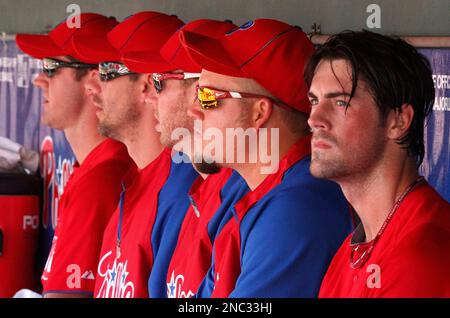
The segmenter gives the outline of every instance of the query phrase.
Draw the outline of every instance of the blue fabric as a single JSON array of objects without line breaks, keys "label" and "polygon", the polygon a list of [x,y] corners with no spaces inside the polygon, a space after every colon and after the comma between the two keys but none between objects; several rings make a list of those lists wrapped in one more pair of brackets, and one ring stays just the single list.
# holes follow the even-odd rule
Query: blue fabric
[{"label": "blue fabric", "polygon": [[[271,190],[249,210],[242,220],[240,228],[241,242],[241,273],[237,280],[235,289],[229,297],[316,297],[327,268],[337,250],[353,228],[349,207],[338,185],[333,182],[314,178],[309,173],[310,158],[309,157],[293,165],[285,174],[282,182]],[[214,286],[214,263],[201,285],[196,297],[210,297]],[[224,217],[230,219],[235,213],[231,208]]]},{"label": "blue fabric", "polygon": [[220,193],[221,200],[221,204],[219,208],[215,213],[208,224],[208,231],[211,242],[213,242],[222,229],[224,225],[228,222],[230,218],[227,214],[228,209],[234,206],[242,197],[250,191],[250,189],[244,179],[234,170],[225,184]]},{"label": "blue fabric", "polygon": [[172,255],[176,246],[180,229],[189,206],[189,198],[188,193],[198,174],[188,160],[181,163],[174,163],[172,160],[170,174],[159,194],[158,203],[157,214],[151,237],[151,242],[154,255],[154,259],[153,268],[150,275],[148,283],[149,294],[151,298],[167,298],[166,285],[167,272]]}]

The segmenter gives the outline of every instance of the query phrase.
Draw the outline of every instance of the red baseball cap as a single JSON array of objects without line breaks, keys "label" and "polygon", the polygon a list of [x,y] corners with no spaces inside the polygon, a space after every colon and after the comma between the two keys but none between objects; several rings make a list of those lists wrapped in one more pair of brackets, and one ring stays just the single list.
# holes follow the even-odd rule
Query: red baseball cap
[{"label": "red baseball cap", "polygon": [[[187,72],[197,73],[201,73],[201,66],[194,62],[189,56],[186,51],[182,46],[178,36],[182,29],[212,37],[217,37],[223,35],[227,32],[238,27],[230,21],[222,21],[207,19],[200,19],[191,22],[185,25],[171,36],[161,49],[157,52],[148,50],[139,52],[134,52],[124,55],[122,60],[127,67],[131,70],[140,73],[150,73],[155,72],[162,73],[180,69]],[[161,57],[164,62],[160,63]]]},{"label": "red baseball cap", "polygon": [[79,15],[80,21],[80,28],[70,28],[65,19],[47,35],[25,34],[16,34],[16,42],[20,49],[27,54],[35,58],[42,59],[46,57],[65,56],[70,56],[84,62],[89,62],[77,54],[73,47],[72,42],[73,38],[80,35],[87,36],[93,36],[107,32],[109,32],[112,28],[118,24],[117,20],[112,17],[108,17],[94,13],[83,13]]},{"label": "red baseball cap", "polygon": [[307,95],[308,89],[303,77],[304,68],[308,60],[314,51],[314,46],[305,33],[298,27],[287,24],[283,22],[271,19],[258,19],[250,21],[218,38],[213,38],[186,30],[180,31],[180,40],[192,59],[204,69],[228,76],[252,78],[282,102],[292,108],[305,113],[310,113],[310,105]]},{"label": "red baseball cap", "polygon": [[[95,59],[96,63],[108,61],[122,61],[122,56],[128,52],[143,51],[153,51],[158,52],[160,48],[168,39],[171,35],[185,24],[176,16],[157,12],[145,11],[130,16],[108,33],[94,37],[84,36],[77,37],[73,40],[77,43],[74,46],[78,54],[89,59]],[[160,57],[160,63],[165,62]]]}]

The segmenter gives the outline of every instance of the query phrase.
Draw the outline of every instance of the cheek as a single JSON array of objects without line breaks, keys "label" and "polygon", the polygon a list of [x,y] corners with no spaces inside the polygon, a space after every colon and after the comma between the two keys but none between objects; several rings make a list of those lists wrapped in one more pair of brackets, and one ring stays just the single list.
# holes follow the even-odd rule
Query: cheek
[{"label": "cheek", "polygon": [[205,115],[203,120],[202,123],[204,132],[206,130],[204,129],[212,128],[216,128],[221,129],[223,125],[224,128],[226,124],[225,118],[223,121],[217,120],[220,118],[220,114],[218,114],[217,110],[207,110],[206,112],[205,110]]},{"label": "cheek", "polygon": [[105,103],[104,107],[108,107],[109,104],[112,99],[111,96],[111,91],[108,89],[104,90],[103,91],[103,99]]},{"label": "cheek", "polygon": [[64,103],[64,104],[68,104],[72,103],[75,96],[77,92],[74,89],[74,84],[67,81],[61,80],[55,80],[50,83],[49,88],[49,99],[53,105]]},{"label": "cheek", "polygon": [[114,79],[110,84],[106,90],[104,90],[104,94],[103,98],[104,98],[106,104],[110,105],[120,103],[123,99],[124,93],[123,95],[124,88],[119,86],[114,85]]},{"label": "cheek", "polygon": [[376,151],[376,152],[380,151],[380,146],[382,138],[383,130],[371,120],[368,119],[359,123],[348,127],[340,133],[342,133],[339,137],[341,147],[345,147],[347,150],[347,154],[352,157],[358,154],[367,154]]},{"label": "cheek", "polygon": [[157,108],[157,113],[159,118],[163,124],[170,120],[174,115],[169,112],[167,108],[168,107],[159,107],[161,108]]}]

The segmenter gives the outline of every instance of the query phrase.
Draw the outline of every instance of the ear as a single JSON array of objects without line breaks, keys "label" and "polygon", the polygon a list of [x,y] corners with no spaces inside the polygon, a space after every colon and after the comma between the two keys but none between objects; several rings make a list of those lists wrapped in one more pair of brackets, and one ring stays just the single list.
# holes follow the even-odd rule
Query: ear
[{"label": "ear", "polygon": [[145,74],[140,76],[139,80],[140,86],[139,85],[140,93],[141,95],[145,104],[155,104],[157,99],[156,95],[156,91],[153,85],[152,74]]},{"label": "ear", "polygon": [[253,104],[253,108],[252,121],[255,128],[258,129],[266,125],[272,113],[273,109],[273,105],[272,101],[266,98],[262,98],[257,101],[257,102]]},{"label": "ear", "polygon": [[387,119],[388,134],[387,136],[389,139],[396,140],[400,139],[406,135],[411,125],[414,115],[414,110],[411,104],[402,104],[401,109],[396,109],[390,112]]},{"label": "ear", "polygon": [[94,93],[97,93],[101,91],[101,85],[99,77],[99,74],[97,69],[93,69],[95,70],[89,70],[88,74],[83,78],[84,81],[85,93],[88,97],[89,96]]}]

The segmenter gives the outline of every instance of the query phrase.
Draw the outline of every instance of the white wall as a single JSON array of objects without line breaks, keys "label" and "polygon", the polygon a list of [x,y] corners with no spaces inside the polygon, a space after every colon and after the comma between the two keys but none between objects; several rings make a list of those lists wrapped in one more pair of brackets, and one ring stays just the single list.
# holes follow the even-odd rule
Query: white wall
[{"label": "white wall", "polygon": [[450,0],[290,0],[127,0],[0,0],[0,32],[15,33],[27,32],[36,33],[51,29],[67,16],[66,9],[67,5],[73,3],[79,4],[84,12],[91,11],[115,16],[120,19],[139,11],[148,10],[160,11],[177,15],[186,22],[199,18],[231,19],[235,24],[240,24],[248,20],[261,17],[276,18],[294,24],[302,26],[305,31],[309,32],[312,23],[316,22],[322,24],[322,33],[326,34],[335,33],[345,29],[359,30],[366,27],[366,20],[369,14],[366,10],[367,6],[372,3],[378,4],[381,8],[381,29],[375,31],[385,34],[428,36],[450,36]]}]

